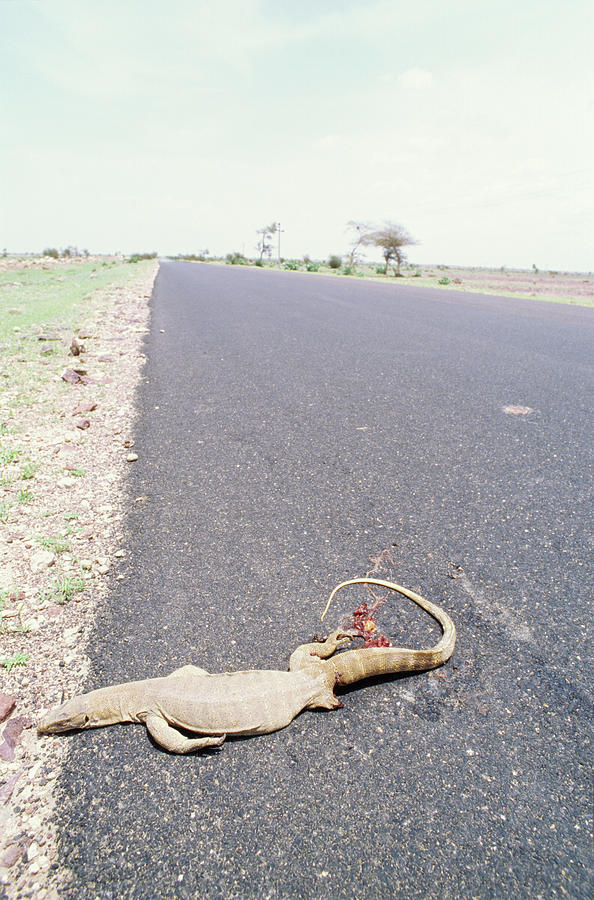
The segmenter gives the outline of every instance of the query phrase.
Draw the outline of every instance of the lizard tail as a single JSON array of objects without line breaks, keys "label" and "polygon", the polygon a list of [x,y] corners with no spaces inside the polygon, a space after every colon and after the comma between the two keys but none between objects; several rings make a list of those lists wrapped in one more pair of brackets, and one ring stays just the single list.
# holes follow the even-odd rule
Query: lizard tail
[{"label": "lizard tail", "polygon": [[349,684],[372,676],[411,671],[421,671],[437,667],[449,659],[455,647],[456,633],[454,623],[444,610],[410,590],[388,581],[371,578],[355,578],[339,584],[332,592],[322,616],[324,618],[336,593],[344,587],[357,584],[372,584],[393,590],[411,599],[439,622],[443,631],[441,639],[434,647],[427,650],[414,650],[402,648],[382,647],[364,648],[345,652],[325,661],[324,665],[333,669],[340,684]]}]

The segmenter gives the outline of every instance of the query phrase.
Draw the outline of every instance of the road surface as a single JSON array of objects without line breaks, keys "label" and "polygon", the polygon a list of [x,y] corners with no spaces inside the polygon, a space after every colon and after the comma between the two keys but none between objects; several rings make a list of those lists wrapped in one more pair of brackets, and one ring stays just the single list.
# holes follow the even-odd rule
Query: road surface
[{"label": "road surface", "polygon": [[[346,694],[342,711],[303,713],[288,729],[268,736],[226,742],[220,752],[191,757],[171,757],[150,743],[142,726],[119,726],[72,736],[57,815],[63,861],[73,869],[72,898],[450,898],[591,896],[591,645],[589,513],[593,312],[575,307],[316,276],[166,262],[158,275],[134,448],[139,454],[127,484],[126,556],[96,627],[90,687],[167,673],[189,661],[215,672],[241,668],[286,668],[291,650],[320,630],[319,615],[331,590],[340,580],[365,573],[369,557],[387,547],[395,560],[393,578],[447,608],[458,628],[455,656],[441,672],[366,684]],[[401,646],[429,646],[440,629],[404,598],[392,597],[380,622]],[[329,617],[331,626],[364,598],[352,588]],[[528,415],[503,409],[528,406]]]}]

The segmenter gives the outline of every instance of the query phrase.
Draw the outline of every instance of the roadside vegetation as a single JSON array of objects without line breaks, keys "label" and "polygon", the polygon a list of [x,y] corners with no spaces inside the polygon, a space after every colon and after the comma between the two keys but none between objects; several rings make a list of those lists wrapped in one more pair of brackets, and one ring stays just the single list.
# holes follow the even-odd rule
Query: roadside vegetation
[{"label": "roadside vegetation", "polygon": [[[380,226],[361,221],[350,220],[346,227],[348,249],[341,254],[331,253],[323,259],[315,259],[306,254],[301,258],[286,258],[278,254],[279,238],[282,234],[279,223],[274,222],[257,230],[256,256],[250,257],[236,249],[221,257],[210,255],[208,249],[193,253],[180,254],[168,258],[186,261],[270,269],[411,285],[425,288],[491,294],[513,298],[525,298],[585,306],[594,306],[594,273],[571,273],[541,270],[535,263],[530,269],[520,270],[502,266],[498,268],[464,267],[441,264],[428,266],[408,261],[406,249],[419,243],[403,226],[393,222],[386,222]],[[379,258],[369,260],[367,256],[374,254]]]},{"label": "roadside vegetation", "polygon": [[[9,671],[28,662],[29,618],[39,624],[38,614],[51,603],[66,604],[83,592],[101,567],[95,563],[86,569],[78,536],[77,513],[63,506],[63,494],[79,479],[84,483],[85,469],[69,462],[67,468],[57,451],[67,421],[65,405],[76,405],[72,385],[60,377],[68,366],[83,373],[88,365],[81,354],[96,325],[99,304],[117,303],[123,288],[154,267],[155,254],[137,254],[128,258],[89,258],[88,252],[59,251],[48,248],[43,257],[0,257],[0,521],[9,544],[3,553],[0,580],[0,632],[6,644],[9,634],[12,655],[0,663]],[[91,420],[71,419],[71,432],[63,438],[66,446],[83,447]],[[95,379],[88,379],[95,385],[95,394],[100,400],[105,390]]]},{"label": "roadside vegetation", "polygon": [[107,576],[120,580],[126,578],[118,569],[128,552],[121,546],[124,496],[122,482],[131,458],[134,395],[144,360],[141,344],[149,322],[148,302],[157,268],[154,253],[138,253],[128,257],[93,257],[72,247],[69,252],[48,249],[45,256],[0,254],[0,572],[0,758],[4,775],[0,787],[0,895],[6,884],[15,888],[11,896],[51,896],[44,888],[58,858],[51,812],[53,792],[65,749],[56,742],[38,740],[34,726],[44,711],[80,691],[90,663],[85,651],[97,604],[107,591]]}]

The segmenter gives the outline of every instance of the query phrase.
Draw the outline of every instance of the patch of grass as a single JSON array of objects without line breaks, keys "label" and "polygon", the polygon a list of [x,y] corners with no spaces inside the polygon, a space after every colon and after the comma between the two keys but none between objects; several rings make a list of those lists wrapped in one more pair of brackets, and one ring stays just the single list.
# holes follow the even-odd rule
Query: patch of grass
[{"label": "patch of grass", "polygon": [[70,543],[62,537],[53,537],[49,536],[47,537],[40,537],[36,538],[36,541],[41,544],[44,548],[56,554],[58,554],[69,551],[71,547]]},{"label": "patch of grass", "polygon": [[0,448],[0,464],[5,465],[16,461],[19,457],[21,451],[17,448]]},{"label": "patch of grass", "polygon": [[84,579],[79,576],[60,576],[54,580],[54,589],[53,596],[58,603],[66,603],[71,601],[75,594],[83,591],[86,585]]},{"label": "patch of grass", "polygon": [[438,284],[443,285],[448,285],[451,283],[449,278],[447,277],[443,277],[438,280]]},{"label": "patch of grass", "polygon": [[34,493],[26,489],[20,489],[17,495],[17,502],[22,503],[27,503],[32,502],[34,498]]},{"label": "patch of grass", "polygon": [[69,522],[65,528],[64,537],[77,534],[82,529],[79,527],[73,527]]},{"label": "patch of grass", "polygon": [[78,519],[78,514],[74,513],[68,513],[64,515],[65,520],[68,521],[74,520]]},{"label": "patch of grass", "polygon": [[18,652],[11,657],[0,659],[0,665],[7,669],[9,674],[13,668],[18,665],[26,665],[31,655]]},{"label": "patch of grass", "polygon": [[[0,287],[3,304],[0,313],[0,342],[7,344],[9,353],[14,352],[24,338],[29,342],[30,327],[51,331],[62,326],[73,331],[79,312],[84,308],[84,297],[114,285],[123,285],[138,276],[142,270],[152,267],[154,263],[152,259],[142,260],[137,266],[131,266],[123,261],[113,266],[102,267],[98,262],[81,262],[45,269],[33,268],[0,273]],[[12,306],[23,310],[17,320],[22,333],[13,333],[14,317],[7,312]]]},{"label": "patch of grass", "polygon": [[4,524],[7,522],[9,513],[12,505],[8,500],[0,501],[0,523]]},{"label": "patch of grass", "polygon": [[0,423],[0,436],[4,436],[10,433],[10,429],[8,425],[5,424],[7,423]]},{"label": "patch of grass", "polygon": [[80,468],[75,468],[77,469],[67,470],[70,475],[77,477],[84,477],[84,470]]},{"label": "patch of grass", "polygon": [[33,478],[39,466],[37,463],[27,462],[23,467],[21,473],[21,478],[24,480],[28,480]]}]

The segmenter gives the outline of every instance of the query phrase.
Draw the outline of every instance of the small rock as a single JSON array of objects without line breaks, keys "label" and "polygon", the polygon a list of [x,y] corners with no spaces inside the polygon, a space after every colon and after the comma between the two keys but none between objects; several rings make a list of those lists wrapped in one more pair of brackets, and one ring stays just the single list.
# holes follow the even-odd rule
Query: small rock
[{"label": "small rock", "polygon": [[0,692],[0,722],[3,722],[13,711],[16,705],[16,699],[9,695]]},{"label": "small rock", "polygon": [[88,369],[80,361],[79,363],[73,364],[71,368],[78,376],[84,376],[88,375]]},{"label": "small rock", "polygon": [[104,575],[108,573],[109,569],[109,566],[102,565],[98,565],[97,570],[98,574]]},{"label": "small rock", "polygon": [[23,854],[25,847],[21,844],[16,842],[10,845],[9,845],[0,858],[0,866],[9,868],[13,866]]},{"label": "small rock", "polygon": [[114,555],[117,558],[123,558],[125,555],[125,551],[121,549],[120,549],[116,551]]},{"label": "small rock", "polygon": [[5,804],[11,797],[16,784],[22,773],[18,772],[0,786],[0,804]]},{"label": "small rock", "polygon": [[54,554],[46,550],[42,550],[32,556],[30,563],[31,570],[35,575],[40,573],[54,564],[55,560]]},{"label": "small rock", "polygon": [[93,566],[92,560],[87,559],[83,559],[79,561],[82,569],[87,571],[92,569],[92,564]]},{"label": "small rock", "polygon": [[79,344],[78,340],[74,336],[70,346],[69,354],[73,356],[79,356],[85,350],[84,345]]},{"label": "small rock", "polygon": [[34,840],[29,846],[27,850],[27,861],[31,862],[39,855],[40,851],[38,844]]},{"label": "small rock", "polygon": [[57,335],[48,333],[43,333],[38,336],[38,340],[46,342],[49,341],[59,341],[61,336]]},{"label": "small rock", "polygon": [[67,476],[57,481],[57,486],[67,488],[74,486],[76,483],[76,478]]},{"label": "small rock", "polygon": [[43,344],[40,349],[40,353],[44,356],[50,355],[54,352],[53,351],[52,347],[48,344]]},{"label": "small rock", "polygon": [[87,402],[82,402],[76,406],[72,413],[73,416],[78,415],[84,415],[95,410],[97,407],[97,403],[92,401]]},{"label": "small rock", "polygon": [[112,362],[113,358],[107,354],[103,354],[98,357],[98,361],[101,362]]},{"label": "small rock", "polygon": [[64,607],[55,605],[47,607],[45,611],[48,618],[57,618],[63,611]]},{"label": "small rock", "polygon": [[80,420],[75,423],[76,427],[82,430],[86,430],[90,427],[91,423],[89,419],[85,418],[85,419]]},{"label": "small rock", "polygon": [[68,383],[73,384],[78,384],[81,380],[80,376],[75,372],[69,368],[61,375],[62,379]]},{"label": "small rock", "polygon": [[23,729],[27,724],[27,720],[22,717],[10,718],[4,728],[0,745],[0,759],[10,762],[15,758],[14,748],[18,742],[21,733]]},{"label": "small rock", "polygon": [[134,453],[129,453],[126,458],[127,462],[132,462],[138,460],[138,454]]},{"label": "small rock", "polygon": [[22,314],[23,310],[18,308],[10,308],[7,310],[8,314],[15,315]]}]

